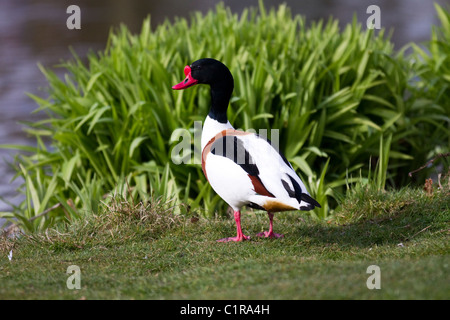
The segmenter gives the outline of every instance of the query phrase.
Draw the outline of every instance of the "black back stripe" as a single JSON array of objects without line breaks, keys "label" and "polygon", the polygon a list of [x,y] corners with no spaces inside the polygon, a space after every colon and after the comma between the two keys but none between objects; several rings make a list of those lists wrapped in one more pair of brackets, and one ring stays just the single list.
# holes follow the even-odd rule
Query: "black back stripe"
[{"label": "black back stripe", "polygon": [[235,163],[239,165],[245,171],[250,175],[255,176],[259,176],[259,170],[253,160],[249,152],[245,148],[243,142],[236,136],[224,136],[215,140],[211,147],[211,152],[212,154],[225,157],[231,160]]}]

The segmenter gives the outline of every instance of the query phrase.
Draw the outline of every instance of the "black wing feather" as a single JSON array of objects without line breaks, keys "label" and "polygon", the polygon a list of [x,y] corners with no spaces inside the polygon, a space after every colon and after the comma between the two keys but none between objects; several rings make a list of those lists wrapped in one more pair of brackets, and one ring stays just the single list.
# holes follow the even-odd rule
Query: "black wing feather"
[{"label": "black wing feather", "polygon": [[245,148],[243,142],[235,136],[224,136],[215,140],[211,147],[211,153],[215,155],[223,156],[231,160],[240,166],[245,171],[252,176],[259,177],[259,170],[257,166],[254,162],[249,152]]},{"label": "black wing feather", "polygon": [[289,175],[288,176],[291,181],[294,188],[294,191],[291,190],[286,182],[282,180],[282,182],[288,192],[289,196],[291,197],[295,197],[299,203],[303,200],[305,202],[309,204],[308,206],[303,206],[299,208],[302,210],[310,210],[315,208],[313,207],[316,207],[321,208],[320,204],[314,199],[306,193],[303,193],[301,188],[297,181]]}]

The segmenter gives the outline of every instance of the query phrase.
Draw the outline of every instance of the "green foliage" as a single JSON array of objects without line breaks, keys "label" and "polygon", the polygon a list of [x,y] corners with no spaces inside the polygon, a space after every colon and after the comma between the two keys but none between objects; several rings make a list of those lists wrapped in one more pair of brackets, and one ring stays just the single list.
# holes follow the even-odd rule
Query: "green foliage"
[{"label": "green foliage", "polygon": [[[417,71],[418,78],[413,83],[415,93],[417,98],[411,103],[410,111],[417,119],[416,127],[423,133],[422,136],[417,135],[415,142],[419,148],[425,145],[434,144],[437,152],[448,152],[450,144],[450,123],[449,119],[450,113],[450,12],[436,4],[435,6],[440,22],[440,27],[433,26],[431,35],[431,39],[426,48],[422,48],[415,44],[411,44],[414,50],[416,61],[414,67]],[[446,132],[446,139],[442,139],[440,146],[433,143],[442,132]]]},{"label": "green foliage", "polygon": [[[367,177],[370,171],[369,159],[380,163],[376,179],[380,188],[384,188],[386,181],[394,186],[408,183],[407,173],[424,163],[436,150],[448,148],[449,105],[448,86],[449,77],[448,13],[437,7],[442,24],[442,29],[434,29],[429,54],[413,45],[416,51],[412,58],[401,51],[396,53],[383,31],[364,30],[356,19],[341,31],[336,20],[314,22],[307,28],[304,17],[292,15],[286,5],[267,11],[260,1],[259,9],[245,9],[240,16],[221,5],[206,14],[194,13],[190,20],[178,19],[173,23],[167,21],[151,31],[149,18],[144,21],[140,34],[132,35],[125,26],[111,32],[105,52],[89,54],[85,62],[75,54],[73,59],[60,65],[69,72],[60,80],[50,69],[40,68],[49,81],[48,98],[31,96],[48,116],[45,120],[28,124],[28,132],[36,137],[37,147],[9,146],[30,152],[16,157],[17,175],[23,177],[25,182],[20,191],[26,195],[26,201],[1,216],[19,219],[25,229],[32,231],[45,228],[57,221],[74,219],[86,213],[97,213],[100,201],[109,202],[107,194],[128,186],[137,202],[159,198],[187,204],[178,211],[198,210],[203,216],[211,216],[217,211],[225,213],[225,205],[210,187],[197,164],[175,164],[171,159],[171,152],[178,143],[177,128],[188,129],[194,144],[194,121],[202,121],[209,110],[209,89],[201,86],[180,92],[170,89],[183,78],[183,66],[203,57],[212,57],[222,61],[231,69],[235,79],[235,89],[228,113],[230,121],[238,129],[279,129],[281,149],[324,208],[312,212],[315,217],[326,218],[335,206],[351,176],[359,175]],[[45,214],[41,214],[59,203],[58,207]]]}]

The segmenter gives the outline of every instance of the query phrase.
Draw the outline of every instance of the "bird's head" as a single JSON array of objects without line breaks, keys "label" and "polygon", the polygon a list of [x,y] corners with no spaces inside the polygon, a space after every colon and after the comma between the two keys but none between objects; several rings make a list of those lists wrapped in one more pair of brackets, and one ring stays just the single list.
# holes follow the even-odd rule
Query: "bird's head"
[{"label": "bird's head", "polygon": [[197,84],[209,84],[212,88],[219,85],[224,86],[229,86],[233,87],[234,82],[231,73],[227,67],[221,62],[214,59],[209,58],[206,58],[195,61],[191,65],[184,68],[184,72],[186,77],[183,81],[176,85],[172,87],[172,89],[179,90],[185,89],[189,87],[193,86]]}]

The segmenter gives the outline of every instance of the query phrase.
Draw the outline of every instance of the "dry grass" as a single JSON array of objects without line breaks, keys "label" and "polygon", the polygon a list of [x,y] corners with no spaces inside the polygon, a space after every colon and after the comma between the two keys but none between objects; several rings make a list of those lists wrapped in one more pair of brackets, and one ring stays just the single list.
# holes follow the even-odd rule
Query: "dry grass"
[{"label": "dry grass", "polygon": [[95,224],[102,226],[103,231],[114,232],[118,232],[121,226],[131,224],[144,228],[147,231],[156,235],[175,227],[179,227],[185,220],[182,216],[174,214],[175,205],[172,205],[174,201],[170,200],[164,203],[161,198],[155,199],[146,203],[140,201],[136,203],[133,201],[112,197],[112,201],[108,204],[105,204],[106,208],[105,213],[94,216]]},{"label": "dry grass", "polygon": [[47,229],[45,232],[25,234],[16,229],[13,237],[9,234],[4,233],[0,238],[0,253],[9,252],[17,243],[13,238],[18,237],[22,238],[21,244],[35,243],[42,247],[48,247],[52,250],[65,249],[83,249],[95,247],[104,247],[113,246],[124,241],[138,241],[143,239],[154,240],[170,230],[182,227],[189,220],[184,216],[174,214],[175,206],[171,206],[172,201],[163,202],[160,198],[144,203],[142,201],[135,203],[131,200],[122,198],[116,195],[104,204],[104,210],[99,214],[88,215],[84,218],[67,225]]}]

